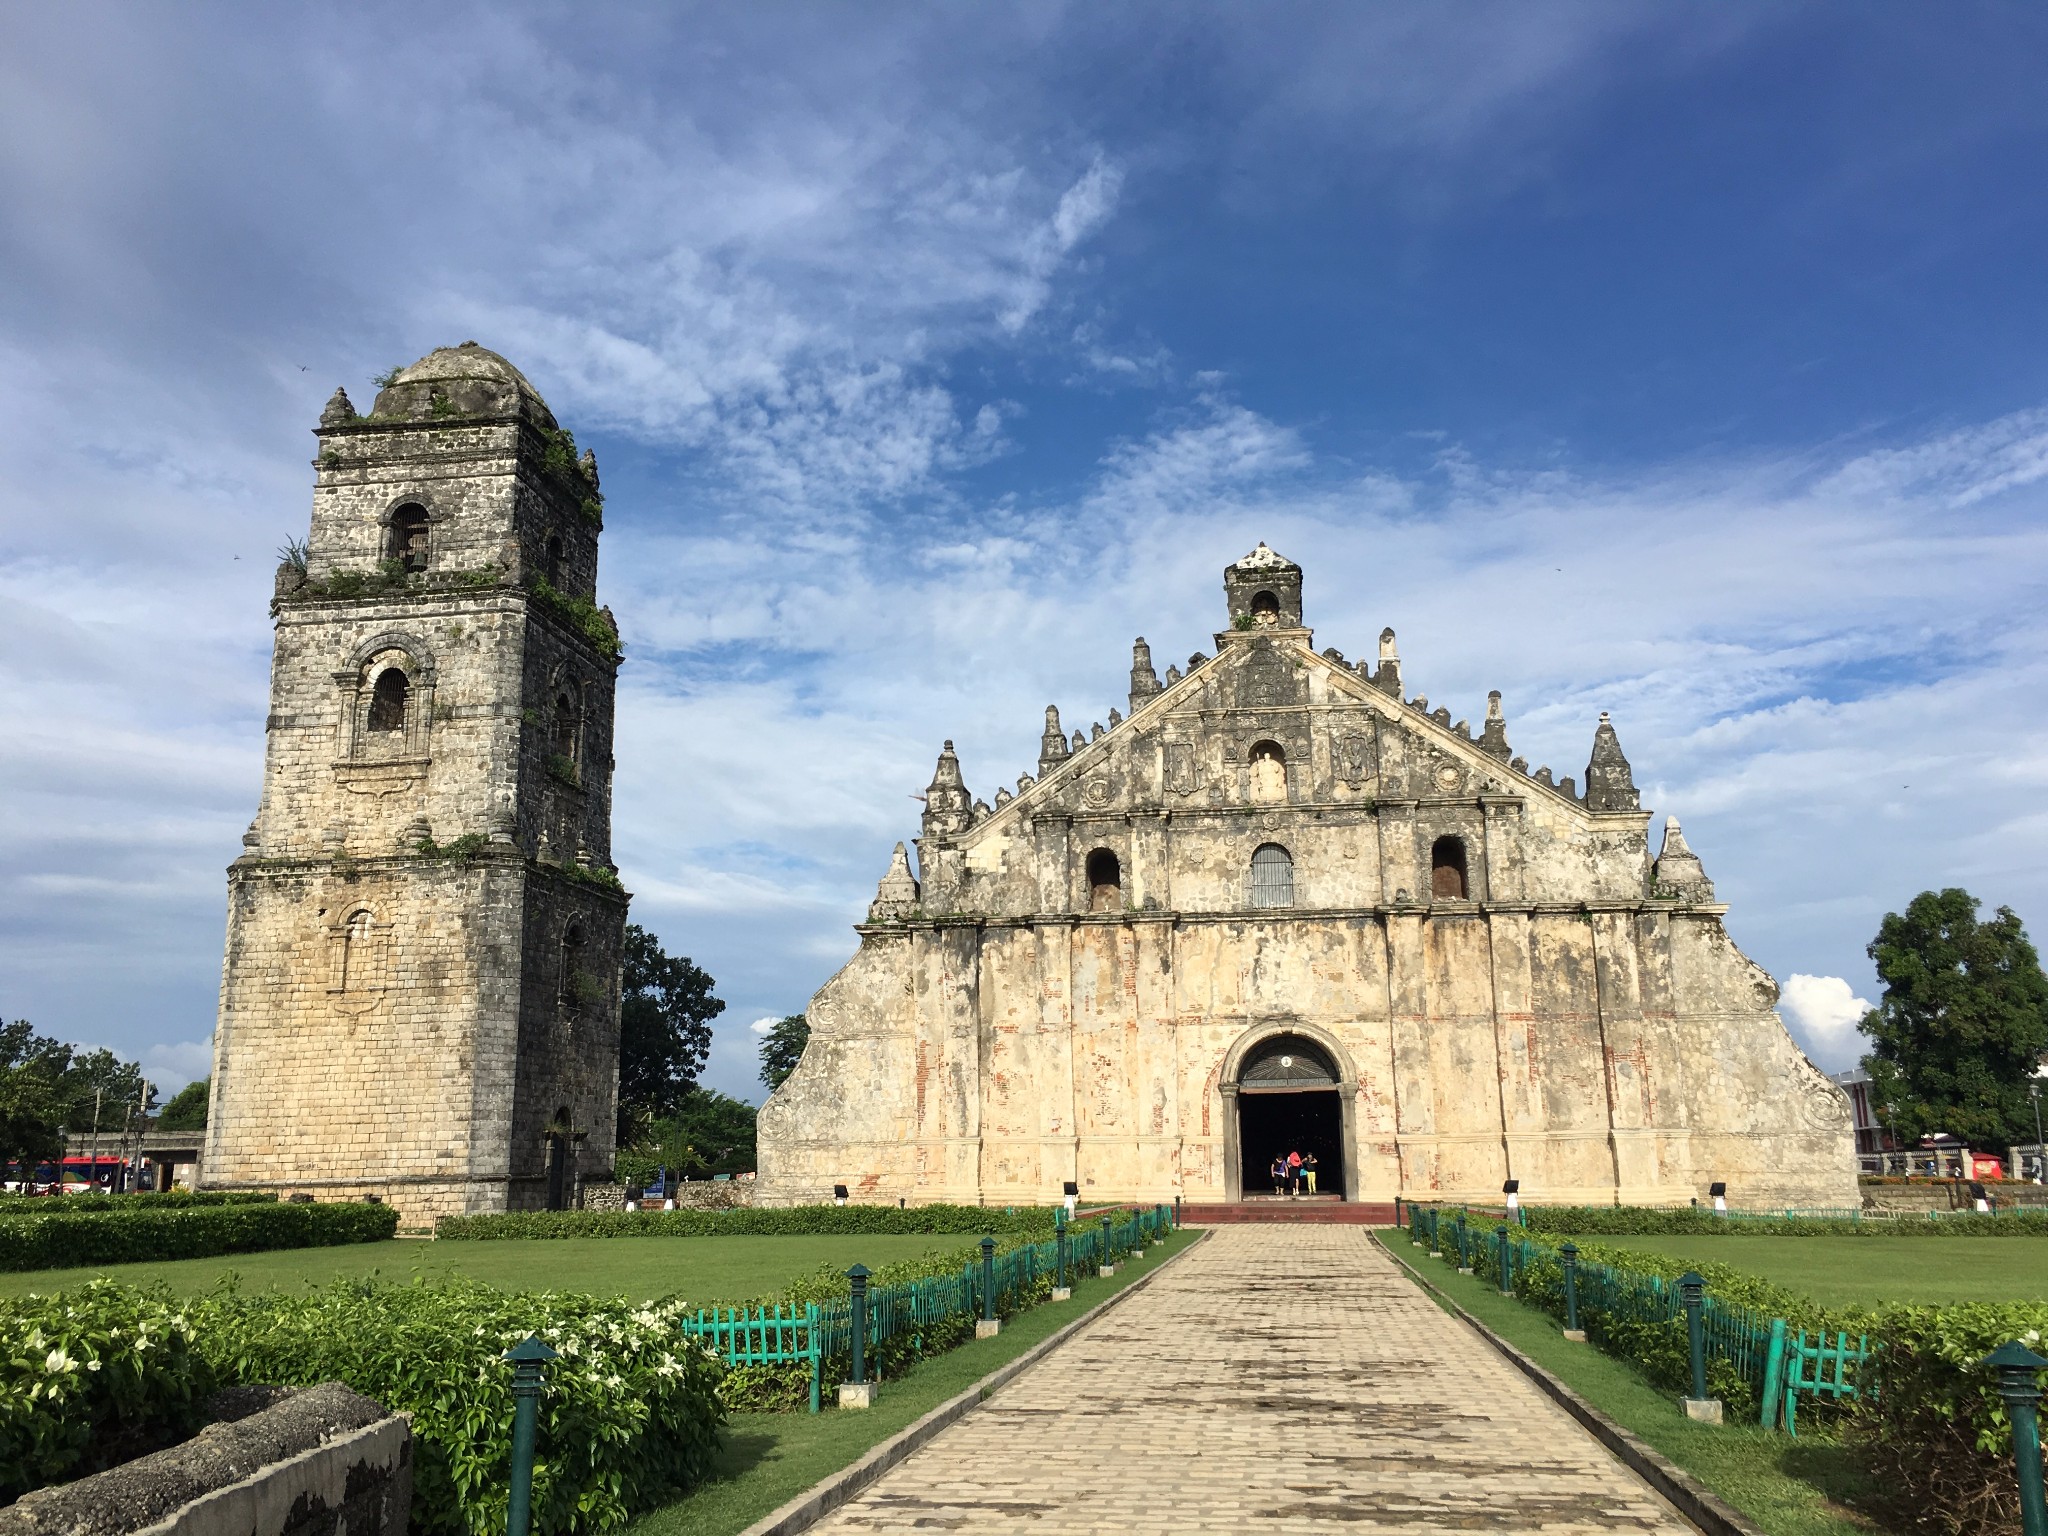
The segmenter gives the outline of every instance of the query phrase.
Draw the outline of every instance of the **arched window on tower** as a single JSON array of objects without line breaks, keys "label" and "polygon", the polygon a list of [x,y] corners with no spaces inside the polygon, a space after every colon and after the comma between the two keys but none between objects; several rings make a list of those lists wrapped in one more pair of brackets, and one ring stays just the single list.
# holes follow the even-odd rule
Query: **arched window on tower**
[{"label": "arched window on tower", "polygon": [[1262,590],[1253,597],[1250,609],[1252,619],[1255,624],[1268,627],[1277,626],[1280,621],[1280,608],[1276,595],[1270,591]]},{"label": "arched window on tower", "polygon": [[1435,839],[1431,852],[1431,890],[1433,898],[1462,900],[1468,897],[1468,877],[1466,851],[1463,838],[1447,835]]},{"label": "arched window on tower", "polygon": [[563,761],[573,777],[579,762],[580,733],[582,724],[579,691],[574,684],[564,682],[557,687],[553,708],[552,752]]},{"label": "arched window on tower", "polygon": [[1250,776],[1249,783],[1251,800],[1262,803],[1278,803],[1287,801],[1286,761],[1284,750],[1276,741],[1263,740],[1254,744],[1249,755]]},{"label": "arched window on tower", "polygon": [[343,928],[340,982],[343,991],[362,989],[368,980],[372,964],[371,944],[374,931],[374,918],[368,909],[360,909],[349,916]]},{"label": "arched window on tower", "polygon": [[1258,846],[1251,859],[1248,887],[1250,905],[1254,907],[1274,908],[1287,907],[1294,905],[1294,881],[1291,854],[1283,847],[1271,843]]},{"label": "arched window on tower", "polygon": [[586,992],[592,985],[585,968],[586,937],[581,924],[572,922],[565,930],[562,938],[559,996],[563,1014],[573,1017],[582,1011]]},{"label": "arched window on tower", "polygon": [[379,673],[374,683],[367,721],[368,729],[374,732],[401,732],[405,729],[410,681],[405,671],[397,666],[388,666]]},{"label": "arched window on tower", "polygon": [[1113,912],[1121,910],[1123,903],[1120,860],[1114,851],[1098,847],[1088,855],[1086,862],[1086,876],[1089,887],[1089,911],[1094,912]]},{"label": "arched window on tower", "polygon": [[416,504],[408,504],[395,509],[390,519],[385,558],[401,561],[408,573],[426,571],[429,563],[429,518],[426,509]]}]

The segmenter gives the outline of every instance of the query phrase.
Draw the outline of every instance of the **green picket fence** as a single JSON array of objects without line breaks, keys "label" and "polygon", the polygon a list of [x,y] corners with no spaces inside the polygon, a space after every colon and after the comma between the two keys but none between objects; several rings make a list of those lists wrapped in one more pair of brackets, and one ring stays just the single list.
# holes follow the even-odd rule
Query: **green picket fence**
[{"label": "green picket fence", "polygon": [[[851,1302],[843,1299],[823,1304],[702,1309],[683,1323],[683,1331],[719,1353],[730,1365],[807,1364],[810,1372],[810,1412],[821,1410],[827,1362],[851,1355]],[[867,1293],[865,1335],[868,1349],[955,1317],[984,1315],[983,1267],[977,1258],[958,1271],[900,1285],[871,1287]],[[1068,1276],[1091,1273],[1165,1237],[1172,1227],[1172,1208],[1162,1205],[1130,1212],[1120,1220],[1073,1223],[1066,1230]],[[1042,1279],[1056,1274],[1059,1260],[1058,1239],[1020,1246],[994,1257],[994,1312],[1000,1316],[1027,1303]]]},{"label": "green picket fence", "polygon": [[[1799,1399],[1835,1404],[1858,1396],[1860,1371],[1874,1353],[1869,1337],[1788,1329],[1787,1321],[1719,1300],[1709,1292],[1703,1297],[1702,1316],[1706,1358],[1727,1362],[1757,1395],[1763,1428],[1779,1423],[1795,1435]],[[1561,1318],[1564,1308],[1558,1244],[1512,1229],[1501,1244],[1499,1213],[1475,1213],[1467,1207],[1409,1206],[1410,1240],[1455,1264],[1464,1253],[1477,1275]],[[1683,1321],[1684,1307],[1678,1284],[1659,1275],[1579,1258],[1575,1268],[1577,1309],[1582,1323],[1604,1317],[1616,1322],[1659,1325]],[[1557,1261],[1559,1278],[1536,1284],[1531,1278],[1540,1261]]]}]

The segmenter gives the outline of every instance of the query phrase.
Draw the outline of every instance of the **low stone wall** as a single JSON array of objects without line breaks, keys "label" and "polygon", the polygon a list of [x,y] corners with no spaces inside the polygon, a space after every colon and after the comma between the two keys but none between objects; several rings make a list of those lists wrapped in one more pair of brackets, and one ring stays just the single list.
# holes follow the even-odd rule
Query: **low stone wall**
[{"label": "low stone wall", "polygon": [[211,1425],[190,1441],[80,1480],[31,1492],[0,1512],[0,1536],[128,1536],[146,1530],[153,1536],[405,1536],[412,1494],[412,1447],[409,1415],[394,1415],[336,1382],[301,1390],[241,1389],[223,1395],[222,1412],[245,1415]]},{"label": "low stone wall", "polygon": [[[757,1181],[750,1178],[743,1180],[717,1181],[685,1181],[674,1186],[671,1196],[677,1209],[718,1210],[749,1208],[756,1204]],[[590,1183],[583,1187],[582,1208],[592,1210],[624,1210],[627,1187],[616,1183]],[[650,1197],[642,1208],[660,1209],[660,1197]]]},{"label": "low stone wall", "polygon": [[[1923,1214],[1928,1211],[1945,1212],[1952,1208],[1949,1184],[1931,1182],[1911,1185],[1863,1185],[1859,1188],[1865,1211]],[[1998,1183],[1985,1186],[1999,1210],[2048,1208],[2048,1189],[2030,1184]],[[1966,1210],[1972,1207],[1966,1195],[1960,1208]]]}]

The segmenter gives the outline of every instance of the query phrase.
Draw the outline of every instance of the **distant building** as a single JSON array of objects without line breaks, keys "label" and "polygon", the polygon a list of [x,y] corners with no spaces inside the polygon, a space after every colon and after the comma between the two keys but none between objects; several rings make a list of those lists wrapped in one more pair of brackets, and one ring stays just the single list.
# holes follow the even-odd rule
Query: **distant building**
[{"label": "distant building", "polygon": [[1071,734],[1048,708],[1036,773],[976,800],[948,741],[928,790],[915,871],[899,843],[851,959],[809,1005],[810,1042],[798,1068],[759,1111],[759,1168],[766,1201],[823,1200],[841,1183],[859,1200],[1052,1201],[1072,1182],[1088,1198],[1233,1201],[1268,1188],[1275,1153],[1314,1151],[1324,1191],[1371,1203],[1406,1197],[1497,1200],[1511,1177],[1525,1200],[1684,1204],[1724,1181],[1732,1201],[1830,1207],[1856,1203],[1854,1143],[1845,1095],[1798,1050],[1773,1010],[1777,985],[1734,945],[1700,861],[1671,817],[1656,857],[1629,763],[1605,714],[1594,733],[1584,790],[1512,754],[1497,692],[1478,729],[1406,691],[1392,629],[1380,635],[1376,666],[1315,649],[1302,615],[1302,570],[1263,545],[1224,571],[1227,623],[1217,649],[1158,675],[1144,640],[1132,654],[1127,717]]},{"label": "distant building", "polygon": [[1880,1107],[1872,1103],[1873,1083],[1868,1073],[1859,1067],[1829,1074],[1830,1080],[1843,1089],[1849,1099],[1858,1155],[1870,1155],[1897,1150],[1897,1145],[1881,1119]]}]

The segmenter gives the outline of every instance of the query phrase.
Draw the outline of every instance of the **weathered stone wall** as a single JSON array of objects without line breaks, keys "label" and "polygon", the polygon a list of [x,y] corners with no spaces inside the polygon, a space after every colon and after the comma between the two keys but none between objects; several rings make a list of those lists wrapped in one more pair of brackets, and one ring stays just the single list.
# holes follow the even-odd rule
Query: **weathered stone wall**
[{"label": "weathered stone wall", "polygon": [[[1051,710],[1039,770],[988,803],[971,800],[949,744],[929,789],[917,881],[900,861],[885,880],[856,955],[810,1005],[811,1043],[798,1070],[760,1111],[762,1200],[818,1199],[843,1182],[866,1198],[1050,1201],[1073,1179],[1087,1197],[1216,1200],[1238,1195],[1238,1073],[1259,1041],[1285,1034],[1315,1042],[1341,1069],[1346,1192],[1358,1199],[1495,1197],[1510,1176],[1532,1201],[1683,1202],[1723,1180],[1740,1201],[1850,1205],[1856,1193],[1847,1101],[1795,1047],[1773,1011],[1776,985],[1728,940],[1711,888],[1673,821],[1656,862],[1625,759],[1603,716],[1584,793],[1510,756],[1496,695],[1479,736],[1420,698],[1402,703],[1390,631],[1376,673],[1312,649],[1307,631],[1270,625],[1218,635],[1220,653],[1158,683],[1142,641],[1133,668],[1132,717],[1068,742]],[[1259,906],[1250,871],[1254,850],[1271,843],[1291,856],[1292,892],[1280,906]],[[1457,839],[1458,879],[1432,866],[1444,838]],[[1238,582],[1230,599],[1248,614],[1257,584]],[[1281,615],[1298,611],[1298,588],[1282,588]],[[1113,853],[1115,885],[1094,878]]]},{"label": "weathered stone wall", "polygon": [[626,900],[609,865],[615,655],[594,608],[565,609],[594,595],[599,517],[594,464],[570,462],[543,402],[503,359],[470,345],[430,355],[382,392],[373,418],[358,418],[340,392],[324,416],[306,568],[280,567],[263,800],[230,876],[230,907],[206,1162],[208,1185],[273,1187],[344,1199],[375,1192],[415,1219],[547,1200],[550,1134],[574,1144],[567,1184],[607,1171],[612,1155],[618,1045],[618,974]]},{"label": "weathered stone wall", "polygon": [[204,1429],[193,1440],[77,1481],[31,1492],[0,1512],[0,1536],[123,1536],[148,1530],[154,1536],[406,1536],[412,1492],[412,1440],[409,1416],[394,1415],[336,1382],[297,1391],[241,1389],[223,1396],[276,1396],[272,1405]]}]

